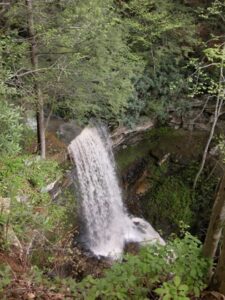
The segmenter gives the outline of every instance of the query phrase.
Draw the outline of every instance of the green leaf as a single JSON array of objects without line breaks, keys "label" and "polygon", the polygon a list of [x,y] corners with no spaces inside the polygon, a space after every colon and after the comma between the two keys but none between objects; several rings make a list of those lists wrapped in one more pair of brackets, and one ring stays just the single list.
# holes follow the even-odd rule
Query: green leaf
[{"label": "green leaf", "polygon": [[189,288],[187,285],[183,284],[181,284],[180,286],[179,284],[178,290],[180,291],[187,292]]},{"label": "green leaf", "polygon": [[177,288],[179,286],[181,282],[181,278],[179,276],[175,276],[173,280],[174,283]]}]

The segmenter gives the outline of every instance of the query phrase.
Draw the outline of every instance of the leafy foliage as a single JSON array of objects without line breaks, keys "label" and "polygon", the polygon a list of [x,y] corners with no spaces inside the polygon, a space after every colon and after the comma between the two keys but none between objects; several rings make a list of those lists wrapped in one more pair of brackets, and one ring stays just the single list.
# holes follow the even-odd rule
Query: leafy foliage
[{"label": "leafy foliage", "polygon": [[[40,53],[39,64],[39,71],[35,75],[35,79],[41,87],[44,98],[45,104],[57,113],[68,118],[75,118],[82,123],[86,123],[93,117],[115,121],[120,119],[134,90],[132,81],[135,71],[141,69],[138,57],[132,54],[126,42],[127,32],[120,19],[112,0],[103,1],[101,0],[76,2],[72,1],[62,2],[58,4],[41,0],[37,3],[33,0],[33,12],[35,25],[37,49]],[[26,7],[17,2],[13,4],[8,13],[11,25],[17,28],[26,27],[26,19],[20,16],[27,16]],[[21,87],[25,92],[23,100],[35,104],[34,93],[32,89],[34,77],[28,72],[27,76],[22,76],[20,71]],[[24,46],[22,56],[17,64],[19,69],[22,60],[26,68],[30,69],[30,59],[27,53],[29,43],[26,31],[20,41]],[[17,33],[17,39],[21,33],[19,29]]]},{"label": "leafy foliage", "polygon": [[[59,177],[62,171],[56,162],[50,160],[42,161],[35,157],[25,156],[14,157],[21,151],[22,126],[20,110],[36,109],[37,103],[35,92],[35,83],[41,88],[46,113],[50,111],[66,118],[74,118],[81,123],[88,123],[92,117],[103,119],[113,126],[123,123],[133,125],[140,116],[153,116],[165,119],[171,106],[178,112],[190,106],[189,96],[196,97],[207,95],[213,98],[222,90],[218,83],[218,71],[224,63],[224,2],[219,0],[206,1],[195,10],[185,1],[144,0],[116,1],[111,0],[55,1],[33,1],[34,24],[39,69],[34,72],[31,67],[29,42],[27,26],[27,7],[20,1],[9,1],[6,8],[1,8],[0,32],[1,36],[0,49],[0,196],[11,198],[10,213],[0,213],[0,228],[11,226],[28,254],[35,249],[38,253],[32,261],[41,267],[41,272],[35,267],[36,280],[51,287],[52,281],[44,280],[43,269],[46,262],[41,264],[39,260],[43,255],[50,262],[54,254],[54,246],[71,224],[68,220],[74,209],[74,199],[70,196],[71,201],[53,202],[45,189],[46,185]],[[96,280],[91,275],[78,284],[72,279],[66,279],[55,283],[58,289],[69,288],[75,299],[147,299],[154,293],[165,299],[188,299],[194,296],[198,296],[205,286],[204,279],[208,263],[201,256],[201,246],[199,241],[187,233],[184,238],[171,241],[164,247],[144,247],[137,256],[128,255],[105,273],[105,277]],[[190,183],[184,180],[185,174],[192,179],[193,171],[189,169],[180,176],[160,179],[166,172],[166,166],[159,173],[155,172],[157,184],[153,186],[152,206],[160,217],[166,219],[177,226],[181,221],[187,224],[191,224],[194,215],[205,222],[203,212],[207,212],[216,179],[208,181],[203,175],[201,179],[201,189],[196,192],[194,200],[190,195]],[[9,269],[2,267],[0,271],[0,292],[9,284],[10,278]],[[3,240],[1,235],[1,251],[8,249],[7,239]],[[205,40],[208,44],[201,44],[201,39]],[[46,242],[51,250],[46,251]],[[207,28],[214,32],[212,36]],[[142,153],[148,151],[143,148]]]},{"label": "leafy foliage", "polygon": [[148,246],[141,249],[138,256],[126,255],[123,261],[114,265],[106,272],[104,277],[100,279],[95,279],[89,276],[80,283],[74,284],[70,287],[74,292],[74,296],[78,299],[88,299],[92,300],[100,298],[103,299],[147,299],[150,292],[163,281],[162,287],[155,289],[156,293],[163,295],[163,299],[189,299],[190,295],[199,296],[205,285],[204,281],[208,264],[206,260],[201,257],[201,245],[199,241],[186,232],[184,239],[176,239],[168,243],[165,247],[159,246]]},{"label": "leafy foliage", "polygon": [[130,31],[129,41],[133,51],[143,58],[145,64],[145,68],[135,84],[137,94],[136,102],[142,104],[142,114],[158,115],[161,119],[165,119],[168,106],[181,107],[185,105],[183,100],[188,93],[186,81],[187,71],[185,67],[195,47],[199,42],[193,22],[193,14],[188,8],[181,5],[179,1],[148,1],[144,0],[140,1],[132,0],[123,4],[123,12],[128,27]]},{"label": "leafy foliage", "polygon": [[188,183],[182,175],[182,171],[181,169],[179,175],[175,174],[171,174],[168,177],[168,169],[172,168],[172,166],[166,163],[164,165],[160,166],[151,167],[152,176],[149,180],[151,187],[150,191],[144,196],[143,204],[143,208],[145,212],[145,217],[152,222],[157,229],[162,229],[166,235],[171,232],[178,232],[181,222],[190,226],[194,221],[193,200],[192,196],[191,189]]},{"label": "leafy foliage", "polygon": [[192,216],[191,208],[192,200],[190,190],[184,183],[178,179],[173,178],[167,178],[155,193],[153,202],[158,208],[158,212],[161,219],[163,219],[169,216],[170,221],[177,225],[182,221],[187,224],[191,224]]},{"label": "leafy foliage", "polygon": [[12,154],[14,155],[20,151],[20,143],[22,136],[22,132],[23,128],[21,122],[21,118],[19,109],[9,104],[5,101],[0,101],[0,126],[1,130],[0,135],[0,153],[3,155],[7,153],[8,154]]},{"label": "leafy foliage", "polygon": [[[46,160],[42,160],[38,157],[20,156],[18,158],[8,157],[1,157],[0,166],[0,195],[4,197],[10,197],[11,201],[9,213],[1,213],[1,224],[6,226],[10,223],[19,240],[24,244],[28,243],[33,237],[33,235],[37,235],[42,238],[54,231],[56,235],[53,239],[57,239],[57,232],[64,229],[64,224],[66,221],[67,205],[62,206],[56,203],[52,203],[50,195],[43,189],[51,182],[59,178],[61,171],[56,161]],[[7,245],[7,240],[5,242]]]},{"label": "leafy foliage", "polygon": [[186,296],[188,290],[188,286],[184,284],[181,283],[181,280],[179,276],[175,276],[173,280],[170,282],[169,283],[165,282],[164,282],[162,287],[157,289],[156,288],[156,293],[163,297],[162,299],[167,300],[165,299],[183,300],[187,300],[190,298]]},{"label": "leafy foliage", "polygon": [[0,190],[2,195],[8,197],[14,197],[20,193],[24,193],[28,192],[33,188],[38,189],[39,191],[53,181],[60,177],[61,171],[59,167],[57,162],[53,160],[42,160],[38,157],[26,155],[22,156],[17,157],[11,157],[5,156],[1,158],[0,163]]}]

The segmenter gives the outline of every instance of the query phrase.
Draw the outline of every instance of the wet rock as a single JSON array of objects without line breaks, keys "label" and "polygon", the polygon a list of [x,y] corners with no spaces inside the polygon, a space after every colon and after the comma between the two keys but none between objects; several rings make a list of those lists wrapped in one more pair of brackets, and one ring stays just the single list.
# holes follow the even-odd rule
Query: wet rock
[{"label": "wet rock", "polygon": [[152,244],[159,243],[157,244],[165,245],[165,242],[160,236],[153,228],[148,222],[141,218],[134,217],[133,216],[132,221],[136,229],[142,236],[142,238],[141,245]]},{"label": "wet rock", "polygon": [[146,167],[147,161],[145,158],[137,160],[135,163],[134,163],[125,171],[124,172],[122,176],[122,180],[125,185],[125,187],[129,185],[130,185],[138,180],[138,178],[140,178],[144,171]]},{"label": "wet rock", "polygon": [[139,141],[143,138],[142,135],[142,133],[144,133],[148,130],[153,128],[155,126],[156,122],[156,120],[150,120],[150,119],[141,123],[133,128],[130,128],[123,126],[118,127],[115,131],[112,132],[111,137],[113,143],[113,147],[116,148],[120,146],[124,145],[124,143],[133,144]]}]

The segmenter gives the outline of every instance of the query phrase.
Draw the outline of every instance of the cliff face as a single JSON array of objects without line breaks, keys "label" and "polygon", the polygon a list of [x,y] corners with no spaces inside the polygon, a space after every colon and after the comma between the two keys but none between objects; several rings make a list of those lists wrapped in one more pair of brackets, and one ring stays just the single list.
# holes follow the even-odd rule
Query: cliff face
[{"label": "cliff face", "polygon": [[[208,135],[207,131],[201,130],[188,131],[181,128],[179,129],[165,127],[152,129],[146,132],[142,135],[143,139],[131,145],[123,144],[116,153],[116,158],[121,185],[123,186],[124,198],[129,212],[134,215],[142,216],[151,223],[159,230],[161,228],[166,237],[172,232],[178,232],[179,222],[182,221],[186,224],[191,226],[192,232],[202,237],[202,234],[208,221],[218,170],[215,170],[215,156],[213,160],[210,153],[196,198],[193,200],[191,196],[193,183]],[[199,203],[203,206],[198,210]],[[206,180],[211,176],[210,182]],[[201,214],[201,218],[197,217]]]},{"label": "cliff face", "polygon": [[[191,102],[190,106],[187,110],[182,112],[178,111],[175,107],[170,107],[168,110],[168,115],[167,119],[163,124],[163,126],[169,127],[175,129],[183,129],[192,132],[198,131],[209,132],[211,128],[214,116],[215,104],[213,100],[203,99],[196,99]],[[151,118],[153,119],[144,119],[139,121],[141,122],[132,128],[130,128],[123,126],[117,128],[112,132],[111,137],[113,141],[115,149],[139,142],[144,138],[146,132],[151,129],[155,128],[162,125],[158,119]],[[225,108],[223,108],[217,125],[217,132],[222,131],[225,127]]]}]

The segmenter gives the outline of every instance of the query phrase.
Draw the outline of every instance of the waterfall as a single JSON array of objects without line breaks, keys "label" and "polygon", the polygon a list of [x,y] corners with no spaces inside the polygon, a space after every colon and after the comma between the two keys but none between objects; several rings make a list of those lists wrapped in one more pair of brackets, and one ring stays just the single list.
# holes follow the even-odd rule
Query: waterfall
[{"label": "waterfall", "polygon": [[117,179],[113,155],[110,140],[104,130],[100,129],[87,127],[71,143],[68,148],[70,155],[73,159],[75,164],[77,177],[79,183],[80,205],[82,217],[85,225],[85,237],[87,246],[96,256],[118,257],[122,252],[126,242],[158,242],[164,245],[164,242],[156,231],[152,227],[149,223],[142,219],[129,216],[123,204],[121,192]]}]

